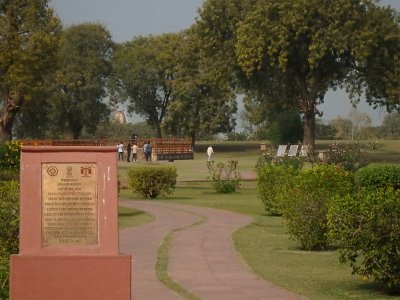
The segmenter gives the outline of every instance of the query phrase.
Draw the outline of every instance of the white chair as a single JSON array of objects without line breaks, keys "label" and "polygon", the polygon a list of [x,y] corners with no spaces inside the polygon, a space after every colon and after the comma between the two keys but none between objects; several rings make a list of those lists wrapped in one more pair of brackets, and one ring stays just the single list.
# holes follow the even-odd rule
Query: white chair
[{"label": "white chair", "polygon": [[279,157],[285,156],[286,154],[287,145],[279,145],[278,148],[276,156]]},{"label": "white chair", "polygon": [[288,151],[288,155],[289,157],[293,157],[297,156],[297,154],[299,146],[297,145],[291,145]]}]

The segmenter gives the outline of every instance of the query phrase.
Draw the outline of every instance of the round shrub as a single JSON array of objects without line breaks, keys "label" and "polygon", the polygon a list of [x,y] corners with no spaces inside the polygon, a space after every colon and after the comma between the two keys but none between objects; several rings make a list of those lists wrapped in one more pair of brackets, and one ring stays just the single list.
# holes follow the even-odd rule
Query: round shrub
[{"label": "round shrub", "polygon": [[295,177],[293,189],[285,193],[285,199],[283,203],[283,214],[290,236],[300,242],[302,248],[306,250],[317,250],[324,249],[328,246],[327,231],[328,233],[327,222],[327,213],[329,204],[332,198],[337,195],[345,195],[352,192],[353,188],[353,178],[352,174],[337,166],[323,164],[307,170],[303,170]]},{"label": "round shrub", "polygon": [[400,165],[386,164],[372,164],[358,170],[355,175],[355,179],[358,186],[362,188],[374,189],[388,187],[392,187],[395,189],[400,189]]},{"label": "round shrub", "polygon": [[400,257],[399,253],[400,249],[400,190],[396,190],[391,187],[372,190],[370,189],[363,189],[352,195],[347,195],[343,197],[338,197],[333,201],[328,213],[329,235],[330,239],[339,247],[340,259],[341,262],[349,262],[354,274],[358,274],[370,278],[379,283],[389,291],[399,290],[400,284]]},{"label": "round shrub", "polygon": [[269,165],[262,168],[257,168],[257,191],[258,197],[264,204],[267,213],[274,215],[282,215],[282,199],[284,198],[285,192],[291,190],[293,185],[293,180],[297,173],[298,175],[298,170],[294,168],[284,165],[272,166],[274,165]]},{"label": "round shrub", "polygon": [[141,195],[146,198],[155,198],[161,194],[172,194],[176,184],[177,172],[176,167],[172,166],[165,167],[155,166],[147,166],[143,167],[137,167],[131,168],[128,172],[128,177],[129,185],[133,190]]}]

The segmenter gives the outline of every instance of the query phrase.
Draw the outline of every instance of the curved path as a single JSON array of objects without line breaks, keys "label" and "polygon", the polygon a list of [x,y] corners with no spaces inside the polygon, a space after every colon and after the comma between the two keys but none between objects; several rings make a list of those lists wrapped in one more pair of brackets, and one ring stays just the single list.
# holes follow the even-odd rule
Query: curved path
[{"label": "curved path", "polygon": [[248,216],[214,209],[152,201],[120,201],[121,206],[131,207],[150,213],[157,219],[153,222],[120,231],[120,252],[127,254],[132,254],[132,299],[139,300],[149,300],[158,299],[163,300],[184,299],[179,294],[167,288],[156,278],[155,269],[158,249],[165,236],[173,230],[177,230],[174,235],[169,252],[169,264],[168,275],[183,288],[202,299],[207,300],[219,300],[296,299],[307,299],[276,286],[260,278],[251,272],[241,257],[236,253],[231,236],[234,231],[251,223],[252,219]]}]

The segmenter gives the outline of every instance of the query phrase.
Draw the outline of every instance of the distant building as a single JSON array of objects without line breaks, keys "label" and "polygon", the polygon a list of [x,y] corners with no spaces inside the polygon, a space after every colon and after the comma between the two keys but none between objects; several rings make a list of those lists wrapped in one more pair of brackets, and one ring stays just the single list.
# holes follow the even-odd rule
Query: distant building
[{"label": "distant building", "polygon": [[126,124],[127,122],[126,116],[125,115],[123,111],[117,111],[115,114],[114,118],[116,122],[118,122],[122,124]]}]

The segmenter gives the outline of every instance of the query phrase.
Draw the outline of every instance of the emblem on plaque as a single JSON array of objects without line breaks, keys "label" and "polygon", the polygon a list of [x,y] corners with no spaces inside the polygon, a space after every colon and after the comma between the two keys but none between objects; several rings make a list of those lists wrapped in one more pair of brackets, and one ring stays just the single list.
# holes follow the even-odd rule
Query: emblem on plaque
[{"label": "emblem on plaque", "polygon": [[81,176],[84,177],[90,177],[92,174],[92,169],[89,165],[88,167],[81,167]]},{"label": "emblem on plaque", "polygon": [[72,173],[72,168],[73,167],[69,166],[65,169],[67,169],[67,173],[66,176],[68,177],[72,177],[73,176]]},{"label": "emblem on plaque", "polygon": [[48,175],[52,176],[56,176],[58,174],[58,170],[57,167],[53,166],[49,166],[51,167],[47,168],[47,171]]}]

